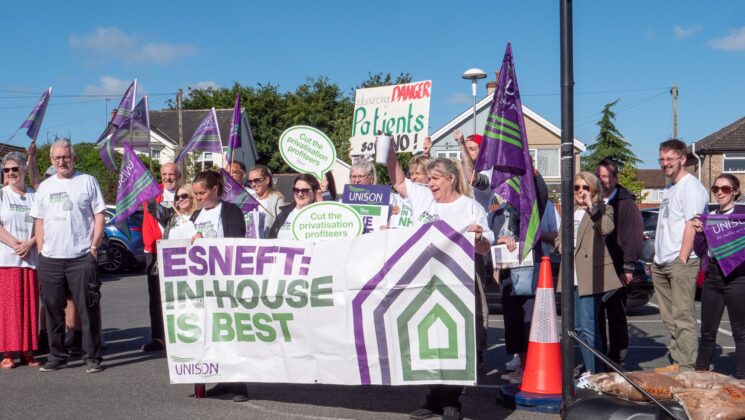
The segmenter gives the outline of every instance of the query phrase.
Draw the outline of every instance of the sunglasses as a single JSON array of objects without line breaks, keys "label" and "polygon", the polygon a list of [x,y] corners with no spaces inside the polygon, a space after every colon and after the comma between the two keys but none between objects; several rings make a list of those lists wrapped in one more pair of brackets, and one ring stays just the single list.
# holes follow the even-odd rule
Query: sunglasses
[{"label": "sunglasses", "polygon": [[264,181],[265,178],[261,177],[261,178],[250,179],[247,181],[251,184],[258,184]]},{"label": "sunglasses", "polygon": [[15,166],[17,167],[9,167],[3,168],[3,172],[7,174],[7,173],[14,172],[19,172],[20,168],[21,167]]},{"label": "sunglasses", "polygon": [[720,187],[715,185],[711,187],[711,189],[712,193],[716,194],[720,191],[724,194],[730,194],[733,192],[733,188],[730,186],[722,186]]},{"label": "sunglasses", "polygon": [[574,185],[574,191],[577,192],[581,191],[582,190],[589,192],[590,191],[590,187],[587,185]]},{"label": "sunglasses", "polygon": [[177,195],[174,197],[175,201],[185,200],[191,198],[189,194],[187,193],[183,193],[185,194]]},{"label": "sunglasses", "polygon": [[311,193],[311,189],[309,188],[303,188],[299,189],[297,188],[293,188],[293,194],[296,195],[300,196],[301,195],[307,195]]}]

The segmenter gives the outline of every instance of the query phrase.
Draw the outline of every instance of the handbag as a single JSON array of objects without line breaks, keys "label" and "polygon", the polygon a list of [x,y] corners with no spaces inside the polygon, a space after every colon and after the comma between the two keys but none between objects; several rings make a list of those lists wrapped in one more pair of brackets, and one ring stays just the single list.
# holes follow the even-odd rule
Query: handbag
[{"label": "handbag", "polygon": [[510,275],[513,286],[512,295],[517,296],[534,296],[537,288],[538,272],[533,266],[526,266],[522,267],[511,268]]}]

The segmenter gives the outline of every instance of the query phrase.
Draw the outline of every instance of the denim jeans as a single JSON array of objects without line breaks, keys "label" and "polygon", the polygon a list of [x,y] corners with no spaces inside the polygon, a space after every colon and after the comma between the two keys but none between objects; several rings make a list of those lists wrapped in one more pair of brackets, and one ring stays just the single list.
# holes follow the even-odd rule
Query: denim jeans
[{"label": "denim jeans", "polygon": [[[574,316],[575,330],[577,334],[585,343],[589,344],[598,351],[602,353],[602,342],[599,328],[598,319],[601,300],[603,294],[597,294],[584,296],[580,296],[576,286],[574,289]],[[597,362],[595,356],[583,346],[579,345],[584,364],[587,371],[593,374],[605,371],[601,362]]]}]

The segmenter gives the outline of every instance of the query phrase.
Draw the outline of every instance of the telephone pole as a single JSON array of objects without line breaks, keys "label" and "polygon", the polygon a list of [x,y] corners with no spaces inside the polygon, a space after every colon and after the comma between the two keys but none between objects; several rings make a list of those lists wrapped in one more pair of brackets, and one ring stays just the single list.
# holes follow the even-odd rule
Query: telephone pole
[{"label": "telephone pole", "polygon": [[673,98],[673,138],[678,140],[678,128],[677,109],[678,87],[675,83],[671,89],[671,93]]},{"label": "telephone pole", "polygon": [[[179,144],[176,156],[182,151],[184,146],[183,141],[183,136],[182,113],[183,110],[182,105],[182,89],[179,88],[177,95],[178,131],[178,140]],[[180,169],[182,176],[186,175],[184,171],[184,163],[183,161],[179,163]]]}]

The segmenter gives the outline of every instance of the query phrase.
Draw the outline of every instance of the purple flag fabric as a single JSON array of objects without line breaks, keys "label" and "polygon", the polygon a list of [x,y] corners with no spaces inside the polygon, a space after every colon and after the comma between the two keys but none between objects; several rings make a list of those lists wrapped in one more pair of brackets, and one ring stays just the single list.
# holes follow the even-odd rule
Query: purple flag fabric
[{"label": "purple flag fabric", "polygon": [[41,96],[39,100],[26,119],[19,128],[28,128],[27,133],[28,137],[35,141],[41,126],[47,107],[52,89],[50,86]]},{"label": "purple flag fabric", "polygon": [[111,120],[105,130],[97,140],[97,144],[103,141],[114,133],[130,116],[135,106],[137,79],[135,79],[125,93],[121,100],[119,105],[114,112]]},{"label": "purple flag fabric", "polygon": [[745,261],[745,214],[701,214],[700,216],[703,226],[703,230],[711,253],[717,260],[723,274],[727,276]]},{"label": "purple flag fabric", "polygon": [[226,170],[222,169],[220,171],[224,184],[224,193],[223,198],[224,200],[235,204],[240,207],[244,214],[250,211],[257,209],[259,205],[255,198],[248,193],[241,185],[234,180]]},{"label": "purple flag fabric", "polygon": [[174,162],[179,163],[192,151],[198,151],[218,153],[222,153],[222,144],[216,114],[214,106],[204,118],[182,151],[181,151]]},{"label": "purple flag fabric", "polygon": [[232,165],[234,151],[241,147],[241,111],[240,94],[237,94],[236,96],[232,120],[230,128],[228,146],[225,157],[225,161]]},{"label": "purple flag fabric", "polygon": [[109,143],[109,147],[121,147],[122,144],[127,143],[135,150],[150,155],[150,132],[148,102],[148,97],[144,96],[138,103],[127,119],[125,119],[113,134]]},{"label": "purple flag fabric", "polygon": [[153,176],[145,167],[128,143],[123,143],[123,150],[122,165],[120,170],[118,188],[116,200],[116,214],[113,221],[117,223],[125,219],[136,211],[140,204],[157,196],[162,194],[162,190]]},{"label": "purple flag fabric", "polygon": [[529,151],[521,102],[513,60],[511,44],[508,42],[506,49],[497,84],[484,132],[483,139],[475,168],[478,171],[493,169],[491,186],[493,190],[520,213],[520,242],[522,246],[520,254],[522,260],[532,249],[540,233],[540,220],[532,162]]},{"label": "purple flag fabric", "polygon": [[115,158],[115,153],[114,146],[111,140],[112,140],[113,136],[109,135],[104,140],[99,150],[99,154],[102,161],[105,167],[110,171],[117,172],[118,169],[116,165]]}]

